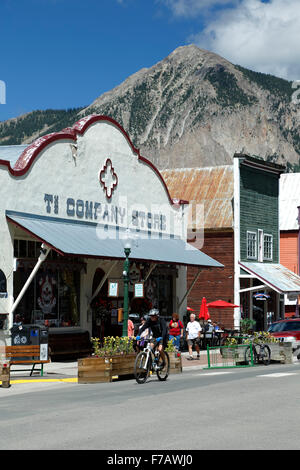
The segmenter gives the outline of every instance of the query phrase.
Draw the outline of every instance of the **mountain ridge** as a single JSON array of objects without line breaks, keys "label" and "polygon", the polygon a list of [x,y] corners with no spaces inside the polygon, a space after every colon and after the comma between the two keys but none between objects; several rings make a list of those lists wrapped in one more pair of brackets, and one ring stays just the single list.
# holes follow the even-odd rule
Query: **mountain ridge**
[{"label": "mountain ridge", "polygon": [[[139,70],[113,89],[104,93],[84,108],[74,108],[70,110],[58,110],[55,118],[55,110],[46,110],[49,119],[42,119],[42,111],[34,111],[18,118],[0,123],[0,146],[8,143],[28,143],[34,138],[45,133],[61,130],[87,114],[101,114],[110,116],[122,125],[136,147],[160,169],[171,168],[212,166],[232,163],[233,153],[242,151],[268,160],[287,165],[289,169],[298,167],[300,156],[299,109],[291,102],[292,89],[291,82],[270,75],[252,71],[238,65],[234,65],[220,56],[193,45],[178,47],[166,57],[151,67]],[[17,123],[22,124],[22,119],[29,122],[33,120],[32,131],[28,130],[21,135],[17,128]]]}]

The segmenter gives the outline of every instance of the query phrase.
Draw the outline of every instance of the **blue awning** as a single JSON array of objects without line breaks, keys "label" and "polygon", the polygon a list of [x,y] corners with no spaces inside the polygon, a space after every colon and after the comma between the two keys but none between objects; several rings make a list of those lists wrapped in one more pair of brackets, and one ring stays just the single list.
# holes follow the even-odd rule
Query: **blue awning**
[{"label": "blue awning", "polygon": [[[124,241],[121,237],[121,230],[114,228],[110,229],[106,226],[90,222],[84,222],[50,217],[46,217],[9,211],[5,211],[7,219],[18,226],[63,255],[73,255],[85,257],[112,259],[124,259]],[[149,262],[196,266],[209,268],[214,267],[224,267],[222,264],[182,240],[173,238],[148,238],[144,236],[140,238],[135,238],[131,247],[130,259]]]}]

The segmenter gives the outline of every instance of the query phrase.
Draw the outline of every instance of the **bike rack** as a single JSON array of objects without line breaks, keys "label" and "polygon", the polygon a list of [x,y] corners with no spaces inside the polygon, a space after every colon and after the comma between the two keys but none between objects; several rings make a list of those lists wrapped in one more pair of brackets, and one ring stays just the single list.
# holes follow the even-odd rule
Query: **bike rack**
[{"label": "bike rack", "polygon": [[[253,347],[252,342],[248,344],[238,344],[225,346],[221,346],[211,347],[207,346],[207,357],[208,367],[204,369],[221,368],[254,367],[254,360]],[[250,361],[247,365],[245,359],[245,354],[246,350],[250,346]]]}]

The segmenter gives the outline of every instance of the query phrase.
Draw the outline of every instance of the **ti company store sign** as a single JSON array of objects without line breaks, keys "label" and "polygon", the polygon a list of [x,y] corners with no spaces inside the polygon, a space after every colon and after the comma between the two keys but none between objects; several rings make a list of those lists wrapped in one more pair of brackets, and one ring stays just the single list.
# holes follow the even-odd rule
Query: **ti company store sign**
[{"label": "ti company store sign", "polygon": [[157,234],[162,234],[185,238],[185,234],[182,211],[173,211],[169,204],[161,205],[153,205],[149,208],[139,204],[129,208],[127,202],[127,197],[120,197],[118,205],[107,202],[101,202],[81,199],[74,197],[62,197],[57,194],[44,193],[44,211],[45,215],[54,216],[70,219],[76,219],[81,221],[92,222],[113,228],[129,228],[135,231]]}]

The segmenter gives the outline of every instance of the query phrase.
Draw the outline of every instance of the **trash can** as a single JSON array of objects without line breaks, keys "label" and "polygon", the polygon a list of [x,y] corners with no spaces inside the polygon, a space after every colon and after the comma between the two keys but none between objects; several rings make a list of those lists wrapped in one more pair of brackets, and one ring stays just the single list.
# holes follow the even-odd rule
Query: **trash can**
[{"label": "trash can", "polygon": [[11,329],[11,340],[12,346],[24,345],[25,346],[31,344],[30,339],[30,332],[29,325],[15,324]]},{"label": "trash can", "polygon": [[11,329],[11,340],[12,346],[22,346],[33,345],[40,345],[40,357],[36,359],[48,360],[48,327],[43,325],[19,324],[15,324]]},{"label": "trash can", "polygon": [[48,355],[49,335],[49,328],[43,325],[39,325],[39,334],[40,354],[40,359],[43,360],[47,360],[49,359]]}]

